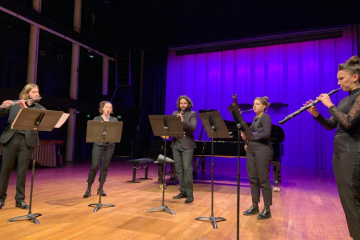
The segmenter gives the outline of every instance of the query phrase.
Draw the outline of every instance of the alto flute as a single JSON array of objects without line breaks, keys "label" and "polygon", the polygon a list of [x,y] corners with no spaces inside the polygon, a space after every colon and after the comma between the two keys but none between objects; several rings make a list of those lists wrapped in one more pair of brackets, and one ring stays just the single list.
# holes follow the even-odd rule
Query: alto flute
[{"label": "alto flute", "polygon": [[[281,125],[289,120],[295,116],[299,114],[305,110],[313,106],[319,102],[319,100],[316,100],[309,104],[305,106],[304,106],[298,110],[291,114],[285,117],[283,120],[279,121],[280,126]],[[330,96],[335,93],[339,91],[342,88],[337,88],[339,89],[335,89],[328,93],[329,97]]]},{"label": "alto flute", "polygon": [[[16,104],[20,104],[19,103],[17,100],[16,102],[12,101],[12,103],[0,105],[0,108],[11,106]],[[39,100],[43,97],[39,97],[37,98],[29,99],[25,100],[25,102],[30,101],[34,101]]]}]

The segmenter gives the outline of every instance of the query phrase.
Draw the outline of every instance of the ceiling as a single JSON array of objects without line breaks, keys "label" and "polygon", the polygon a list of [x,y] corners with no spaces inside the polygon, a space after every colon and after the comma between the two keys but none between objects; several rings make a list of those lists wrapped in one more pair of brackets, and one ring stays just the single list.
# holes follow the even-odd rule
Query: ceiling
[{"label": "ceiling", "polygon": [[[311,29],[322,28],[347,24],[360,24],[360,1],[345,0],[341,1],[314,1],[256,0],[250,1],[234,0],[230,1],[220,0],[83,0],[82,10],[82,35],[89,39],[93,46],[106,52],[112,52],[133,49],[152,49],[183,46],[239,39],[257,36]],[[69,29],[72,29],[73,9],[74,0],[42,0],[42,15]],[[30,9],[32,0],[0,0],[0,4],[4,1],[11,1]]]}]

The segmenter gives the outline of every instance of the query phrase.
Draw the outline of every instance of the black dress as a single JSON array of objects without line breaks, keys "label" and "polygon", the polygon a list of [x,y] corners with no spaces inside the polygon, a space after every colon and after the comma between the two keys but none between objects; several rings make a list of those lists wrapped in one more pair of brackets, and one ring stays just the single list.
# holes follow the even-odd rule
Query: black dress
[{"label": "black dress", "polygon": [[246,154],[246,158],[248,177],[250,181],[252,200],[254,204],[260,202],[260,188],[261,188],[264,200],[264,206],[272,206],[272,191],[269,177],[270,167],[271,162],[273,158],[273,149],[269,138],[271,134],[272,125],[270,116],[264,112],[259,118],[255,117],[251,126],[250,127],[251,131],[254,133],[255,141],[249,141],[247,150]]},{"label": "black dress", "polygon": [[351,237],[355,239],[360,240],[360,158],[360,88],[350,91],[349,95],[341,100],[337,107],[333,106],[328,109],[328,112],[332,115],[328,120],[321,115],[314,119],[328,130],[336,129],[334,140],[333,166],[334,174],[336,179],[340,200],[346,216],[347,223]]}]

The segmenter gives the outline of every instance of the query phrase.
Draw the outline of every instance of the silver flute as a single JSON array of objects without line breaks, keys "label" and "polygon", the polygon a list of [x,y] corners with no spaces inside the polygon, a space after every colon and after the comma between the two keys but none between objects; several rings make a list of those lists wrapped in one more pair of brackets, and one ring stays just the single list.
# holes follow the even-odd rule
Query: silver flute
[{"label": "silver flute", "polygon": [[[19,103],[20,100],[15,100],[17,101],[12,101],[12,103],[6,104],[4,104],[0,105],[0,108],[11,106],[16,104],[20,104]],[[30,101],[34,101],[39,100],[43,97],[39,97],[37,98],[29,99],[25,100],[25,102]]]}]

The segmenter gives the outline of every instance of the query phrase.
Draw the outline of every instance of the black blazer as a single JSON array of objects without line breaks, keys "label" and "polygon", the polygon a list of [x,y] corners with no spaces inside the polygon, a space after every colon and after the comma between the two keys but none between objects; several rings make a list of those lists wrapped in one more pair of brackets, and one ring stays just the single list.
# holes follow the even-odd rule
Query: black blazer
[{"label": "black blazer", "polygon": [[[11,126],[21,108],[22,107],[18,104],[5,108],[0,108],[0,117],[4,116],[9,115],[8,119],[7,124],[1,135],[0,140],[1,144],[6,144],[13,136],[14,135],[16,130],[11,129]],[[36,140],[38,136],[35,131],[25,130],[25,140],[27,145],[31,147],[35,147],[35,145],[39,146],[40,142],[39,141],[36,145]],[[35,108],[38,109],[45,109],[43,106],[38,103],[35,102]]]},{"label": "black blazer", "polygon": [[[180,137],[181,144],[184,149],[192,149],[196,148],[195,138],[193,133],[196,129],[197,123],[197,113],[194,111],[186,111],[183,116],[184,120],[183,122],[184,136]],[[173,139],[171,146],[172,147],[176,139],[174,136]],[[180,112],[174,111],[172,115],[176,115]]]},{"label": "black blazer", "polygon": [[[97,116],[92,120],[95,121],[104,121],[104,120],[102,116]],[[110,121],[118,122],[118,119],[115,117],[110,116],[109,122]],[[97,142],[92,145],[94,146],[103,146],[103,143],[101,142]],[[105,143],[105,146],[115,146],[115,143]]]}]

